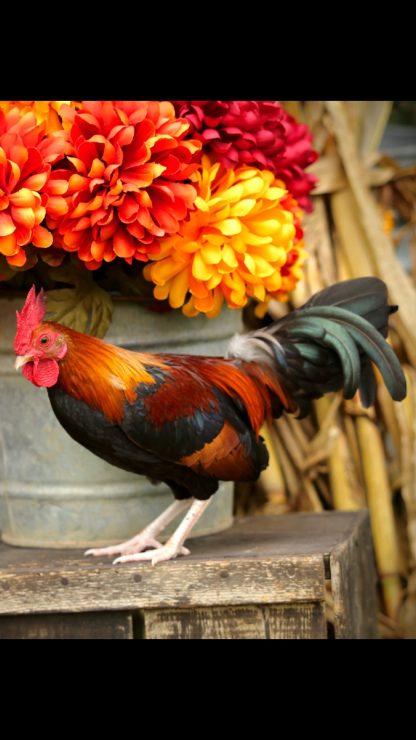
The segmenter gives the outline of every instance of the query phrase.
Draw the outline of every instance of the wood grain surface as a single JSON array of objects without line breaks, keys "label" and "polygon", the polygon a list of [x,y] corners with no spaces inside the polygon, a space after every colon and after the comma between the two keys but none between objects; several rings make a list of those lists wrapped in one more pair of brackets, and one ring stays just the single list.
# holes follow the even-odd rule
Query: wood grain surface
[{"label": "wood grain surface", "polygon": [[0,637],[70,638],[78,635],[85,638],[132,639],[137,621],[141,618],[146,639],[307,639],[327,639],[328,628],[325,612],[325,588],[330,584],[334,606],[334,633],[337,638],[376,636],[375,619],[376,601],[375,576],[368,511],[288,514],[284,516],[255,517],[237,522],[225,532],[189,541],[191,556],[152,567],[149,563],[114,565],[106,558],[86,558],[78,551],[28,549],[0,545],[0,616]]}]

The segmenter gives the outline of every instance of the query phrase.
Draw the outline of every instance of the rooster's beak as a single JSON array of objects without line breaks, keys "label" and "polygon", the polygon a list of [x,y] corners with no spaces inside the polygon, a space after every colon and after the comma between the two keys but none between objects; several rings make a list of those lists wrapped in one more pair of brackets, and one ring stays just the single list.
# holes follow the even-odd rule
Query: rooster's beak
[{"label": "rooster's beak", "polygon": [[18,370],[27,363],[34,360],[33,356],[29,355],[24,355],[26,356],[17,356],[15,364],[15,367],[16,371]]}]

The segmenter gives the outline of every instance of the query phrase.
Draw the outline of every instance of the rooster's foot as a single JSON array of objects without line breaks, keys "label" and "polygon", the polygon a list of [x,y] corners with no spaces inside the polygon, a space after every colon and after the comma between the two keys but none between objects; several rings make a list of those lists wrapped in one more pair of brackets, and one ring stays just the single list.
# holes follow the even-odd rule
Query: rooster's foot
[{"label": "rooster's foot", "polygon": [[157,563],[170,560],[175,558],[179,555],[190,555],[190,550],[182,546],[178,546],[173,543],[168,542],[164,545],[159,547],[159,549],[140,552],[133,554],[127,554],[117,558],[112,562],[115,564],[150,560],[152,565],[156,565]]},{"label": "rooster's foot", "polygon": [[140,553],[147,548],[157,549],[162,548],[162,544],[152,537],[142,533],[122,543],[112,546],[100,548],[95,548],[87,550],[84,554],[87,556],[101,556],[128,555]]},{"label": "rooster's foot", "polygon": [[192,499],[175,501],[153,521],[144,528],[140,533],[126,541],[113,546],[101,548],[93,548],[86,551],[84,555],[101,556],[110,555],[108,556],[119,555],[128,556],[134,554],[140,553],[148,548],[152,548],[152,553],[158,549],[162,549],[163,546],[156,538],[179,513],[191,505]]}]

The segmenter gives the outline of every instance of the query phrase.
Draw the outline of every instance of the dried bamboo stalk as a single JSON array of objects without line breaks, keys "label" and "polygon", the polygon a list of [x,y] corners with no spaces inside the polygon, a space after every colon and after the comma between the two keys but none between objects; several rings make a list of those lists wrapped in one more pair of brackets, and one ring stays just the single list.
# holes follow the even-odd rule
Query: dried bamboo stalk
[{"label": "dried bamboo stalk", "polygon": [[361,130],[359,140],[359,149],[364,161],[369,163],[374,154],[378,154],[378,150],[390,115],[392,110],[392,101],[363,101],[361,108]]},{"label": "dried bamboo stalk", "polygon": [[[307,454],[302,464],[301,471],[303,473],[310,471],[314,468],[316,468],[322,464],[320,463],[326,462],[331,452],[332,444],[338,434],[338,430],[333,430],[331,429],[328,434],[327,442],[326,446],[314,452]],[[312,471],[310,474],[312,475]]]},{"label": "dried bamboo stalk", "polygon": [[407,529],[410,549],[413,561],[416,564],[416,371],[408,366],[404,366],[408,389],[407,397],[403,402],[394,404],[394,408],[399,429],[402,466],[402,484],[401,491],[406,509]]},{"label": "dried bamboo stalk", "polygon": [[275,422],[275,427],[280,435],[284,440],[287,452],[298,471],[301,469],[304,456],[302,450],[300,450],[295,436],[287,416],[283,416]]},{"label": "dried bamboo stalk", "polygon": [[348,413],[344,413],[343,419],[346,437],[348,446],[353,463],[359,486],[356,491],[356,495],[359,500],[360,507],[365,508],[366,506],[366,502],[364,490],[364,480],[361,457],[358,442],[354,420]]},{"label": "dried bamboo stalk", "polygon": [[334,234],[334,240],[336,247],[336,260],[338,272],[338,280],[340,281],[350,279],[351,277],[350,269],[348,264],[343,250],[340,246],[338,237]]},{"label": "dried bamboo stalk", "polygon": [[279,461],[284,478],[289,497],[291,508],[295,508],[298,500],[301,489],[301,485],[300,478],[286,450],[285,444],[280,439],[279,435],[275,435],[274,440]]},{"label": "dried bamboo stalk", "polygon": [[362,456],[364,475],[366,484],[368,507],[370,512],[375,552],[386,611],[388,616],[392,619],[396,618],[402,597],[400,574],[400,557],[393,510],[391,491],[385,467],[385,454],[379,431],[374,421],[364,415],[356,418],[358,439]]},{"label": "dried bamboo stalk", "polygon": [[[324,508],[313,483],[308,477],[303,477],[303,490],[305,491],[309,505],[310,505],[310,510],[317,512],[322,510]],[[306,509],[309,510],[309,507]]]},{"label": "dried bamboo stalk", "polygon": [[322,283],[326,286],[332,285],[336,280],[336,271],[332,243],[330,237],[326,209],[323,197],[319,196],[314,196],[314,209],[312,213],[305,216],[303,225],[304,231],[304,240],[308,250],[313,249],[319,264],[319,270],[321,277]]},{"label": "dried bamboo stalk", "polygon": [[400,465],[401,451],[401,447],[400,432],[396,412],[396,404],[391,397],[384,384],[385,383],[379,382],[377,389],[377,399],[381,413],[387,431],[390,436],[398,462]]},{"label": "dried bamboo stalk", "polygon": [[[344,432],[340,427],[339,418],[335,417],[333,424],[338,430],[338,434],[333,444],[328,461],[329,476],[334,505],[335,508],[341,510],[356,510],[360,508],[359,503],[356,497],[352,483],[351,464],[348,448]],[[325,422],[326,416],[331,409],[331,397],[325,396],[314,403],[318,421],[322,426]]]},{"label": "dried bamboo stalk", "polygon": [[326,101],[326,109],[330,116],[339,151],[357,207],[359,219],[365,233],[369,253],[376,269],[376,274],[386,282],[392,301],[399,304],[406,305],[406,311],[402,311],[397,320],[397,324],[400,329],[401,337],[409,357],[416,366],[416,326],[414,320],[416,313],[416,291],[409,277],[396,257],[392,242],[384,232],[380,215],[378,208],[371,194],[365,184],[363,173],[363,166],[360,160],[355,139],[353,133],[349,127],[345,104],[341,101]]},{"label": "dried bamboo stalk", "polygon": [[299,420],[290,415],[289,414],[286,418],[289,425],[294,438],[297,442],[300,450],[303,454],[303,455],[307,454],[309,448],[310,442],[308,437],[305,433]]},{"label": "dried bamboo stalk", "polygon": [[330,199],[334,222],[341,250],[348,269],[348,273],[350,277],[358,277],[375,274],[374,265],[368,252],[367,242],[362,228],[359,221],[356,205],[351,191],[349,188],[332,195]]},{"label": "dried bamboo stalk", "polygon": [[320,399],[314,403],[315,412],[317,412],[317,406],[319,406],[320,412],[316,414],[319,424],[318,430],[316,434],[310,442],[309,451],[311,454],[315,451],[319,451],[323,447],[328,447],[328,439],[338,436],[339,430],[337,426],[338,410],[342,402],[342,398],[340,394],[332,394],[327,396],[324,402]]},{"label": "dried bamboo stalk", "polygon": [[308,298],[312,295],[322,290],[325,286],[323,282],[319,267],[318,261],[315,254],[310,254],[308,258],[305,263],[304,270],[305,279],[308,286]]},{"label": "dried bamboo stalk", "polygon": [[318,475],[315,482],[321,498],[324,501],[328,508],[332,508],[332,500],[330,488],[326,478],[325,479],[322,475]]},{"label": "dried bamboo stalk", "polygon": [[305,276],[303,279],[299,281],[290,296],[291,300],[291,304],[295,309],[301,306],[307,301],[310,296],[310,292]]},{"label": "dried bamboo stalk", "polygon": [[267,503],[264,509],[264,513],[282,513],[289,510],[289,506],[282,472],[272,435],[272,431],[267,423],[262,426],[261,434],[265,441],[269,454],[269,465],[261,474],[257,484],[267,497]]}]

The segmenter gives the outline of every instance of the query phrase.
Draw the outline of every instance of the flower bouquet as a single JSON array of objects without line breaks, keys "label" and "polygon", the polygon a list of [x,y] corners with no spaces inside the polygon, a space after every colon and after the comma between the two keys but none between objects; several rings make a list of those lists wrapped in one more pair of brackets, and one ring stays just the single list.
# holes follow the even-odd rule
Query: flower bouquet
[{"label": "flower bouquet", "polygon": [[316,159],[307,127],[296,122],[278,102],[266,101],[36,101],[4,101],[0,103],[0,279],[3,290],[27,289],[34,281],[49,290],[48,305],[53,318],[81,330],[103,336],[111,320],[112,304],[109,294],[153,297],[153,307],[180,309],[189,318],[202,313],[211,318],[218,316],[223,305],[242,310],[251,297],[258,302],[258,312],[264,312],[271,297],[284,301],[300,277],[304,254],[301,223],[303,210],[311,210],[309,194],[316,180],[304,169]]}]

